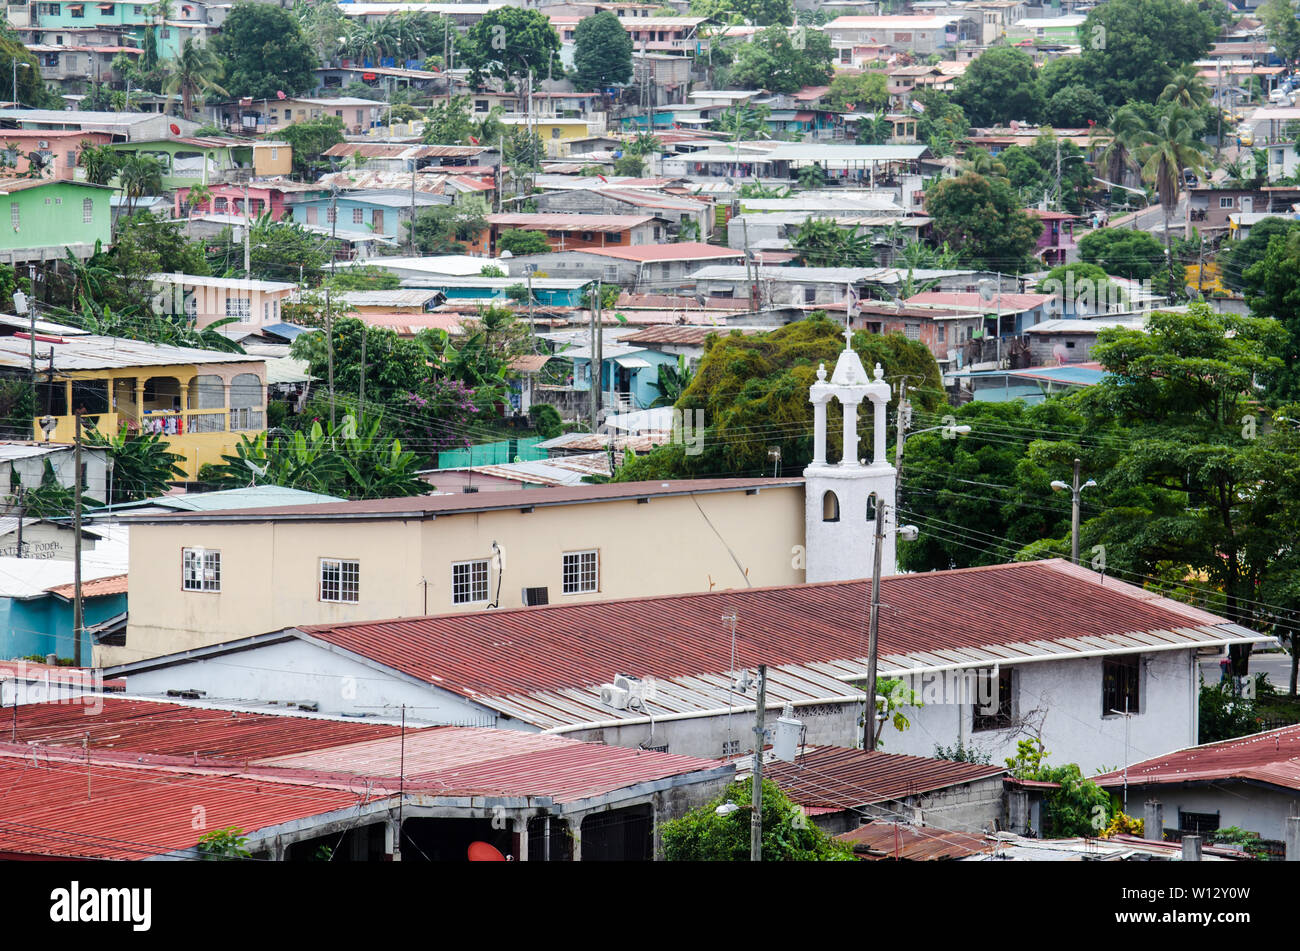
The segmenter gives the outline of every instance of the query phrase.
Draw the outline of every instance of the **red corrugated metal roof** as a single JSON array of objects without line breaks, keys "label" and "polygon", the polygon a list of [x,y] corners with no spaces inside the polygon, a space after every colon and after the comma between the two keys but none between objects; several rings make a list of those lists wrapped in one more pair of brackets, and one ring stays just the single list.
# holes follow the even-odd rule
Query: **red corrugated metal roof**
[{"label": "red corrugated metal roof", "polygon": [[[98,859],[137,860],[194,847],[204,831],[238,826],[246,832],[356,805],[363,797],[352,791],[238,777],[102,764],[79,757],[49,758],[7,747],[0,751],[0,830],[0,851]],[[195,829],[196,806],[202,806],[202,828]]]},{"label": "red corrugated metal roof", "polygon": [[[310,635],[465,696],[495,696],[600,684],[620,670],[664,679],[758,665],[804,664],[864,656],[869,581],[847,581],[560,605],[410,619],[301,627]],[[882,581],[882,602],[888,605],[880,636],[880,656],[1154,630],[1224,621],[1218,617],[1151,594],[1057,560],[893,576]],[[720,617],[734,612],[739,616],[735,663]]]},{"label": "red corrugated metal roof", "polygon": [[[1252,780],[1300,792],[1300,724],[1239,738],[1193,747],[1131,765],[1127,769],[1127,785],[1207,782],[1230,780]],[[1124,785],[1124,770],[1119,770],[1093,778],[1100,786],[1115,787]]]},{"label": "red corrugated metal roof", "polygon": [[126,752],[245,761],[262,757],[287,754],[392,736],[401,732],[397,726],[293,715],[256,713],[130,698],[104,697],[102,711],[96,716],[87,715],[86,705],[54,702],[24,705],[4,711],[2,736],[6,740],[15,735],[18,743],[79,748],[88,735],[92,750]]},{"label": "red corrugated metal roof", "polygon": [[892,859],[911,861],[927,861],[957,859],[992,851],[994,844],[981,835],[946,831],[939,829],[875,821],[838,836],[837,840],[850,844],[858,858],[871,860]]},{"label": "red corrugated metal roof", "polygon": [[764,766],[765,776],[777,783],[792,801],[804,806],[849,808],[921,794],[1006,773],[1007,769],[1002,767],[839,747],[822,747],[801,755],[795,763],[777,761]]},{"label": "red corrugated metal roof", "polygon": [[558,214],[502,213],[487,215],[487,221],[495,227],[528,230],[553,230],[623,232],[654,220],[655,216],[641,215]]}]

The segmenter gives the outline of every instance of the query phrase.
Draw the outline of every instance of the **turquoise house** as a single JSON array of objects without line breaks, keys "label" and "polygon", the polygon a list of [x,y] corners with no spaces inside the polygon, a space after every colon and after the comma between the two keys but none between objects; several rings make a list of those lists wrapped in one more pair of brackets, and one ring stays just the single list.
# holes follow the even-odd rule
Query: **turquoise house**
[{"label": "turquoise house", "polygon": [[[73,595],[71,582],[42,587],[43,582],[51,580],[49,573],[52,565],[60,565],[71,578],[72,562],[6,558],[6,577],[0,598],[0,658],[9,659],[55,654],[60,658],[73,658]],[[83,665],[90,665],[93,649],[91,628],[127,612],[127,586],[125,574],[83,582],[83,604],[84,618],[81,651]]]},{"label": "turquoise house", "polygon": [[77,0],[77,2],[35,2],[31,4],[33,12],[32,25],[43,31],[64,29],[69,30],[97,29],[118,31],[126,38],[133,38],[135,47],[143,46],[145,29],[154,30],[159,58],[172,58],[176,56],[184,39],[185,30],[157,22],[157,0],[131,0],[125,3],[114,0]]},{"label": "turquoise house", "polygon": [[[623,403],[627,409],[647,409],[661,395],[657,387],[659,365],[677,366],[677,356],[635,347],[608,342],[602,347],[601,390],[612,396],[611,402]],[[575,390],[590,391],[592,384],[592,356],[589,346],[564,351],[556,355],[571,358],[574,364],[573,385]]]}]

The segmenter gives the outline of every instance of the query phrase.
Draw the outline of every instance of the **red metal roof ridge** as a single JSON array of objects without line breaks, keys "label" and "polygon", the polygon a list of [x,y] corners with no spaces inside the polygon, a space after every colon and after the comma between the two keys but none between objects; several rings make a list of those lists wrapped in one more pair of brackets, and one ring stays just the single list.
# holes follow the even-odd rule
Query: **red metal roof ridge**
[{"label": "red metal roof ridge", "polygon": [[[870,578],[718,589],[669,595],[647,595],[574,604],[556,603],[535,606],[494,609],[491,616],[498,617],[530,612],[563,611],[583,607],[608,607],[657,601],[711,598],[734,593],[756,593],[814,588],[834,588],[867,584]],[[286,629],[311,634],[334,630],[399,624],[428,618],[451,619],[468,617],[464,612],[448,612],[438,615],[416,616],[346,622],[335,624],[302,625]],[[898,574],[885,577],[882,581],[937,575],[949,576],[959,574],[1013,569],[1034,565],[1050,565],[1064,560],[1055,558],[1033,561],[1008,563],[1003,565],[986,565],[911,574]]]}]

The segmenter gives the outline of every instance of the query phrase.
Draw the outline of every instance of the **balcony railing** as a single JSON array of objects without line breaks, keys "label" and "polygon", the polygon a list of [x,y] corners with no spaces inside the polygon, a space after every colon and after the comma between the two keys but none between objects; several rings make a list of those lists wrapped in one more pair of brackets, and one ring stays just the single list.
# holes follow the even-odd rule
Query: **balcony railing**
[{"label": "balcony railing", "polygon": [[[106,435],[115,434],[124,424],[130,429],[148,433],[155,433],[164,437],[246,431],[257,431],[263,428],[263,408],[231,409],[223,407],[214,409],[171,412],[151,412],[146,410],[142,418],[131,412],[82,413],[82,430],[93,428]],[[53,442],[70,443],[75,439],[75,419],[73,415],[55,416],[55,427],[48,438]],[[39,441],[47,438],[40,423],[41,417],[33,419],[33,438]]]}]

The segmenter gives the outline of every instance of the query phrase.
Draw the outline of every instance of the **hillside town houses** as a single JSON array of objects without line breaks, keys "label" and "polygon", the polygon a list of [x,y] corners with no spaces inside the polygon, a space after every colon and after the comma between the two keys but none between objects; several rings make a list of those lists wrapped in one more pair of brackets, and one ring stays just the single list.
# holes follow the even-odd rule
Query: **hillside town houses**
[{"label": "hillside town houses", "polygon": [[[1300,32],[1289,0],[1233,5],[1151,0],[795,0],[316,2],[10,3],[0,46],[0,728],[0,857],[11,860],[610,861],[718,860],[1251,862],[1300,859],[1297,551],[1296,275],[1300,273]],[[1160,54],[1132,62],[1135,22]]]}]

